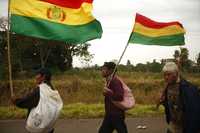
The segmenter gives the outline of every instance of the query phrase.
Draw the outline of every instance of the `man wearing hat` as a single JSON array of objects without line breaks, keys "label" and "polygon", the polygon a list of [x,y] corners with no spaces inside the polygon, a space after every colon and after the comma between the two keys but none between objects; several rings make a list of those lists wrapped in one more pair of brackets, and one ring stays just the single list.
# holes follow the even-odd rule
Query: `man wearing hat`
[{"label": "man wearing hat", "polygon": [[126,133],[128,132],[127,129],[125,122],[125,111],[121,109],[114,105],[113,101],[121,101],[123,100],[124,90],[120,81],[115,74],[113,77],[112,75],[116,66],[116,64],[112,62],[105,62],[103,66],[102,67],[102,75],[106,80],[106,84],[104,88],[103,94],[105,97],[105,114],[104,119],[101,126],[99,130],[99,133],[111,133],[115,130],[119,133]]},{"label": "man wearing hat", "polygon": [[[27,117],[28,116],[31,110],[32,109],[38,105],[40,98],[40,94],[39,85],[43,83],[45,83],[49,86],[50,86],[51,89],[53,89],[53,87],[51,83],[51,73],[48,69],[44,68],[39,69],[36,73],[36,77],[35,78],[37,86],[36,87],[32,92],[25,96],[20,98],[16,98],[15,96],[11,98],[12,101],[17,107],[22,108],[28,109],[28,113]],[[53,133],[54,131],[54,129],[53,129],[48,133]]]},{"label": "man wearing hat", "polygon": [[200,95],[197,86],[195,86],[189,82],[184,79],[181,78],[179,72],[177,65],[173,62],[168,62],[164,65],[163,70],[164,76],[164,80],[166,84],[166,87],[163,92],[160,98],[160,103],[162,103],[163,104],[165,108],[166,120],[168,124],[168,126],[167,133],[200,133]]}]

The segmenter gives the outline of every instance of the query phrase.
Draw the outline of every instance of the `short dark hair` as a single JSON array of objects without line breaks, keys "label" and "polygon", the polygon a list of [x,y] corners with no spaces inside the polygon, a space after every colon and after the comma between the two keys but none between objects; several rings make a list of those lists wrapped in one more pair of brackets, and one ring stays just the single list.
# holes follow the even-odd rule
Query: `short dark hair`
[{"label": "short dark hair", "polygon": [[35,73],[38,74],[44,75],[46,80],[49,81],[51,80],[51,77],[52,75],[49,69],[45,68],[41,68]]},{"label": "short dark hair", "polygon": [[103,68],[104,67],[106,67],[110,70],[114,70],[116,66],[117,65],[113,62],[104,62]]}]

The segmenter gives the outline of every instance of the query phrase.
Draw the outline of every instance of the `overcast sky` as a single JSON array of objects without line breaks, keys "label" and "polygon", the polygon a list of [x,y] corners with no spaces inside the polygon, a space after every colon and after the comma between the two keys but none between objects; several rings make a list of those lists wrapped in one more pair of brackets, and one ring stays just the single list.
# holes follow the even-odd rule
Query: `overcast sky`
[{"label": "overcast sky", "polygon": [[[164,22],[173,21],[178,21],[182,23],[186,30],[186,36],[185,34],[186,43],[185,47],[189,49],[189,58],[194,60],[199,52],[200,54],[200,0],[122,0],[124,1],[116,0],[94,0],[94,8],[93,13],[96,19],[100,21],[102,25],[103,29],[103,34],[101,39],[97,39],[89,42],[92,44],[89,50],[94,56],[91,65],[94,64],[102,65],[104,61],[108,61],[119,58],[126,44],[133,26],[136,12],[148,17],[156,21]],[[128,58],[133,64],[144,63],[148,61],[152,61],[154,58],[158,61],[163,58],[171,58],[175,50],[180,48],[177,46],[172,47],[154,46],[150,46],[142,45],[130,44],[122,60],[122,63],[125,64]],[[7,12],[7,0],[0,0],[0,15],[6,16]],[[74,66],[83,66],[79,60],[75,59]]]}]

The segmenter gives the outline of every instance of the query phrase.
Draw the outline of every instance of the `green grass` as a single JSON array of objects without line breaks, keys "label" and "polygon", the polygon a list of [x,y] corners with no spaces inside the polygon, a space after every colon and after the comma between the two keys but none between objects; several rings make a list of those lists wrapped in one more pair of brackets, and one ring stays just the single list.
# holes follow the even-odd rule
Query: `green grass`
[{"label": "green grass", "polygon": [[[63,109],[60,117],[71,118],[94,118],[103,117],[104,113],[103,101],[104,97],[102,94],[102,90],[106,81],[101,76],[100,71],[94,70],[80,70],[76,70],[68,71],[64,73],[60,73],[53,75],[53,79],[52,82],[54,86],[59,92],[65,105]],[[162,73],[140,72],[125,72],[119,71],[118,74],[131,89],[138,105],[133,109],[128,111],[127,114],[129,117],[148,116],[154,116],[163,114],[163,107],[159,111],[155,110],[154,105],[156,103],[159,96],[159,92],[162,90],[165,85],[163,80]],[[10,98],[9,83],[6,81],[0,81],[0,119],[5,119],[26,118],[26,111],[11,106]],[[27,94],[31,89],[35,87],[35,82],[34,78],[28,78],[24,80],[20,79],[14,80],[14,92],[16,95],[21,97]],[[198,86],[200,86],[200,73],[194,73],[190,74],[185,72],[183,76],[187,79]]]},{"label": "green grass", "polygon": [[[104,105],[100,103],[98,104],[93,104],[75,103],[77,104],[72,104],[66,105],[64,106],[61,113],[60,118],[78,118],[76,119],[83,118],[100,118],[104,116]],[[136,105],[135,108],[131,109],[132,110],[127,111],[127,116],[130,117],[138,117],[155,116],[159,116],[163,114],[163,108],[161,108],[158,110],[156,110],[154,105]],[[26,110],[20,109],[13,106],[9,106],[11,107],[0,107],[0,119],[17,119],[26,118]]]},{"label": "green grass", "polygon": [[21,109],[17,108],[13,106],[9,106],[11,107],[0,107],[0,119],[10,119],[25,118],[26,116],[26,112],[28,111]]},{"label": "green grass", "polygon": [[[101,77],[100,71],[96,70],[78,70],[75,69],[61,74],[54,74],[52,81],[53,85],[59,92],[63,100],[65,105],[78,103],[81,102],[85,104],[92,104],[103,103],[103,98],[102,91],[106,80]],[[142,104],[149,105],[155,104],[159,96],[159,94],[165,85],[164,84],[163,77],[162,73],[140,72],[127,72],[119,71],[118,74],[130,88],[134,95],[137,104]],[[17,80],[14,80],[14,93],[18,96],[23,96],[28,93],[31,89],[35,87],[35,82],[34,78],[27,78],[24,80],[18,78]],[[0,106],[11,106],[10,99],[9,83],[5,81],[0,81]],[[183,76],[187,79],[198,86],[200,86],[200,82],[199,73],[194,73],[190,74],[185,72]]]}]

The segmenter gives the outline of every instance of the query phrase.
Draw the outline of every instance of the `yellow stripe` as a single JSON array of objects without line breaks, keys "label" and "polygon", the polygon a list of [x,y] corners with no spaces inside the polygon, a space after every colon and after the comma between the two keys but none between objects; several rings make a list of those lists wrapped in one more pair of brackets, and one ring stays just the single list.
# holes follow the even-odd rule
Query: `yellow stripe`
[{"label": "yellow stripe", "polygon": [[24,16],[30,17],[39,18],[53,22],[65,24],[70,25],[80,25],[88,23],[94,20],[94,18],[91,13],[92,8],[92,4],[87,3],[83,3],[79,9],[66,8],[58,6],[56,6],[52,4],[40,1],[41,0],[11,0],[11,14],[19,15]]},{"label": "yellow stripe", "polygon": [[158,37],[163,36],[174,35],[182,33],[185,33],[185,30],[179,26],[177,25],[168,26],[163,28],[158,29],[146,27],[141,24],[136,22],[134,26],[133,32],[136,32],[146,36],[153,37]]}]

